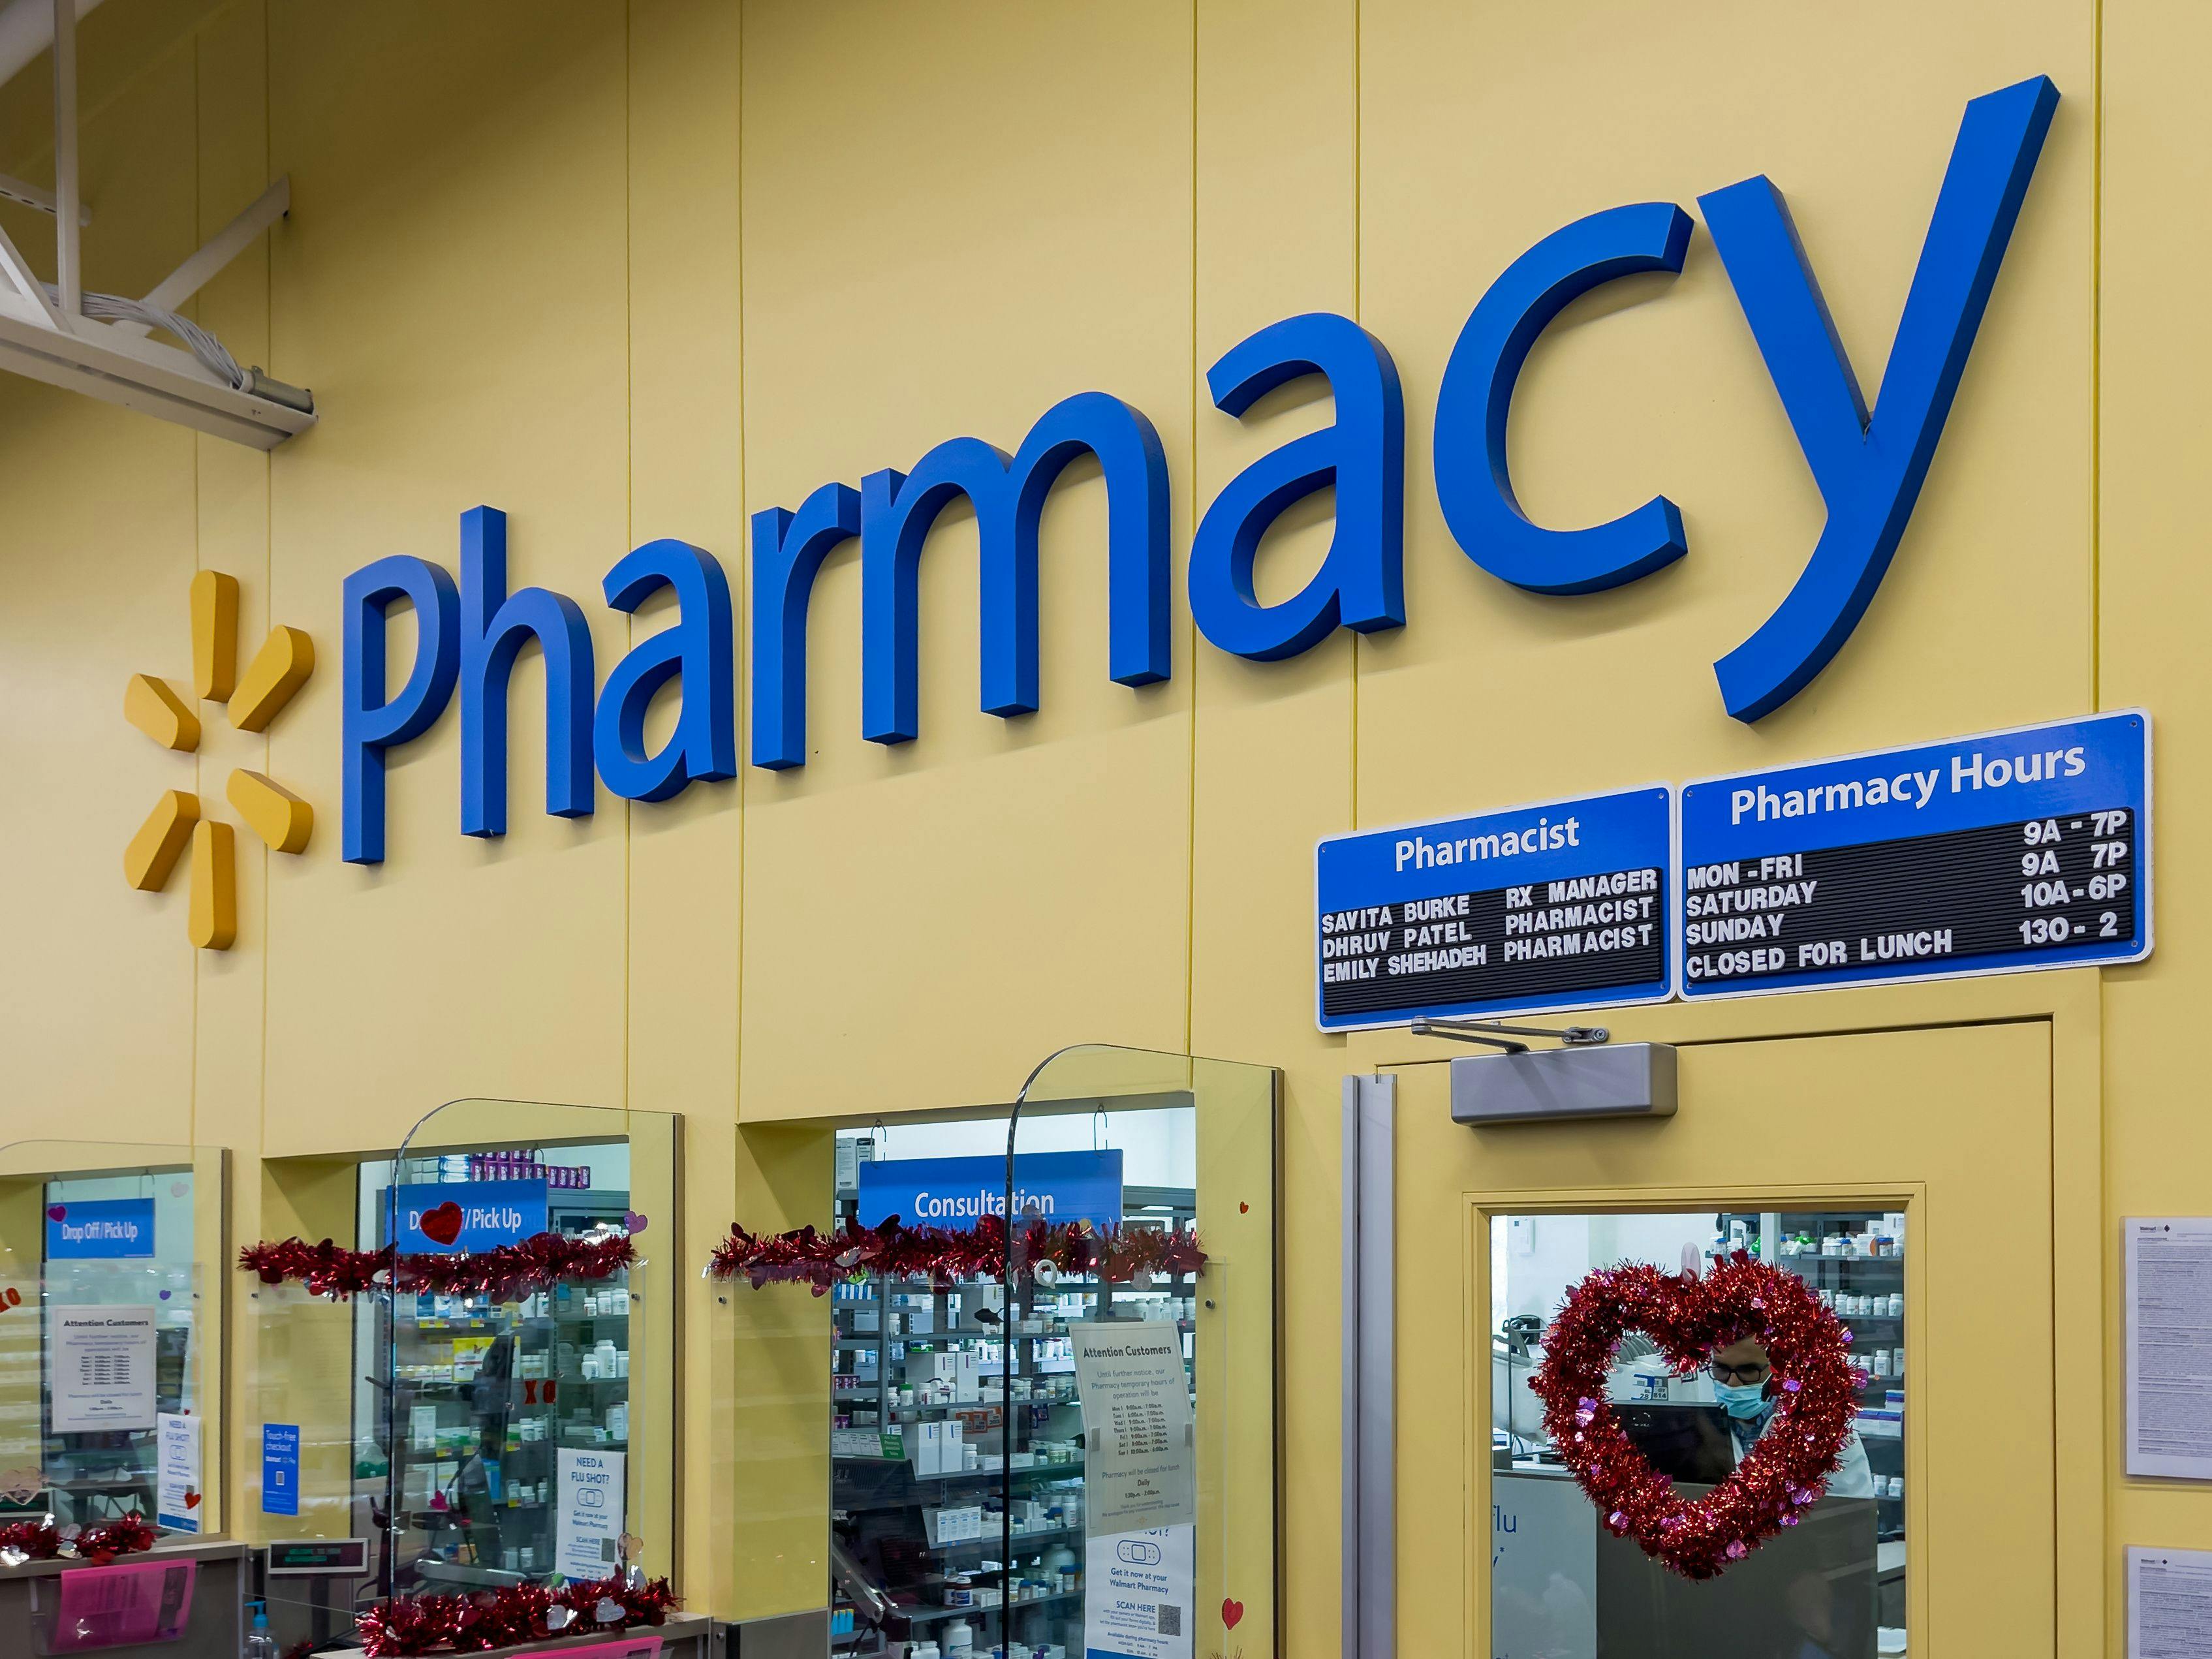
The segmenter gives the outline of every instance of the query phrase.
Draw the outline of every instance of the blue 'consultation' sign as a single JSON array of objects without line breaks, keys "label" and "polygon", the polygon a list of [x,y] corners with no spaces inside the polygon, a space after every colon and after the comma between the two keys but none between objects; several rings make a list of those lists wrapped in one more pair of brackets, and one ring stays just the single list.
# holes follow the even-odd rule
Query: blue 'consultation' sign
[{"label": "blue 'consultation' sign", "polygon": [[1694,998],[2140,960],[2152,950],[2149,720],[2133,710],[1688,783],[1680,796],[1680,980],[1685,997]]},{"label": "blue 'consultation' sign", "polygon": [[1656,787],[1323,838],[1316,847],[1316,1019],[1324,1031],[1402,1024],[1413,1018],[1554,1012],[1668,999],[1672,990],[1666,923],[1673,808],[1670,790]]},{"label": "blue 'consultation' sign", "polygon": [[152,1257],[155,1252],[155,1200],[149,1198],[78,1200],[50,1204],[46,1212],[46,1257],[51,1261],[138,1258]]},{"label": "blue 'consultation' sign", "polygon": [[[1007,1164],[1003,1155],[878,1160],[857,1165],[857,1220],[862,1226],[877,1226],[895,1215],[910,1225],[965,1231],[985,1216],[1005,1216],[1007,1206]],[[1099,1227],[1119,1226],[1123,1216],[1123,1153],[1118,1149],[1018,1154],[1014,1160],[1013,1209],[1018,1218],[1034,1216],[1054,1225],[1086,1220]]]}]

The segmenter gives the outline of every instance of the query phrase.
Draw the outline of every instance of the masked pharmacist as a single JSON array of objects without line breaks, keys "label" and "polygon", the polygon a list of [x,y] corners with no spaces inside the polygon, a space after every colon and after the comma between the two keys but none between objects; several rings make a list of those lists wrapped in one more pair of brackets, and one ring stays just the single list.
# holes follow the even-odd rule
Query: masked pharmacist
[{"label": "masked pharmacist", "polygon": [[[1746,1337],[1714,1352],[1708,1365],[1714,1396],[1727,1414],[1735,1460],[1739,1465],[1772,1420],[1780,1403],[1773,1396],[1773,1371],[1766,1350],[1756,1340]],[[1826,1494],[1840,1498],[1872,1498],[1875,1495],[1869,1462],[1856,1431],[1848,1435],[1841,1449],[1838,1468],[1826,1480]]]}]

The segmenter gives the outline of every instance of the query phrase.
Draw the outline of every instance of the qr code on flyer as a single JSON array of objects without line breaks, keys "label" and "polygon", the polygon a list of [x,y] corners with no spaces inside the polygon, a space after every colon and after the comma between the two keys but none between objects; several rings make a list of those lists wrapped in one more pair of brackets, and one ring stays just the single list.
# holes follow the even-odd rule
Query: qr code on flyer
[{"label": "qr code on flyer", "polygon": [[1182,1609],[1177,1605],[1161,1604],[1158,1609],[1158,1634],[1164,1636],[1181,1636]]}]

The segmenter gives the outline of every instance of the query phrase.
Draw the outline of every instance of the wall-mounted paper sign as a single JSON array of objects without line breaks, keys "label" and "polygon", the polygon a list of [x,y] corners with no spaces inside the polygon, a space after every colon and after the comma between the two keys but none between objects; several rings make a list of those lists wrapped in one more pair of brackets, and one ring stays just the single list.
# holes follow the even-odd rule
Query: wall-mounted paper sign
[{"label": "wall-mounted paper sign", "polygon": [[602,1579],[622,1570],[619,1543],[625,1527],[625,1452],[563,1448],[556,1449],[555,1483],[556,1514],[554,1569],[571,1579]]},{"label": "wall-mounted paper sign", "polygon": [[2124,1221],[2126,1465],[2130,1475],[2212,1481],[2212,1218],[2130,1218]]},{"label": "wall-mounted paper sign", "polygon": [[2212,1659],[2212,1553],[2130,1547],[2126,1553],[2128,1588],[2127,1659]]},{"label": "wall-mounted paper sign", "polygon": [[1069,1327],[1085,1436],[1086,1525],[1092,1534],[1128,1532],[1154,1526],[1173,1527],[1195,1522],[1194,1431],[1180,1328],[1175,1322],[1107,1322]]},{"label": "wall-mounted paper sign", "polygon": [[115,1306],[56,1307],[50,1311],[49,1359],[52,1431],[59,1433],[151,1429],[155,1426],[155,1312],[151,1307]]},{"label": "wall-mounted paper sign", "polygon": [[203,1530],[200,1507],[202,1503],[200,1423],[198,1419],[182,1413],[160,1413],[158,1418],[156,1519],[159,1527],[173,1532],[196,1533]]}]

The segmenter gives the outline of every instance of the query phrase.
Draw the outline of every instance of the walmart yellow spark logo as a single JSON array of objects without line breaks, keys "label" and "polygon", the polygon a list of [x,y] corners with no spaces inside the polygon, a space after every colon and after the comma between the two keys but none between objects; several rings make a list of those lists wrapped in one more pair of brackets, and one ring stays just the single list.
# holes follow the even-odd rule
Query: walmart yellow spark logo
[{"label": "walmart yellow spark logo", "polygon": [[[238,581],[228,574],[203,570],[190,586],[195,701],[225,702],[232,726],[247,732],[262,732],[311,675],[315,663],[312,641],[299,629],[274,627],[241,676],[237,670]],[[234,837],[231,824],[204,817],[198,793],[171,789],[164,793],[125,850],[125,872],[130,886],[143,892],[164,890],[188,840],[192,848],[188,933],[195,946],[226,951],[236,936]],[[311,805],[263,774],[240,768],[231,773],[224,793],[240,816],[270,848],[294,854],[306,848],[313,830]],[[157,677],[133,675],[125,692],[125,714],[130,723],[167,750],[197,752],[203,728],[192,705]]]}]

